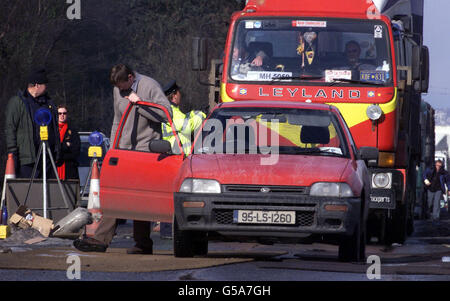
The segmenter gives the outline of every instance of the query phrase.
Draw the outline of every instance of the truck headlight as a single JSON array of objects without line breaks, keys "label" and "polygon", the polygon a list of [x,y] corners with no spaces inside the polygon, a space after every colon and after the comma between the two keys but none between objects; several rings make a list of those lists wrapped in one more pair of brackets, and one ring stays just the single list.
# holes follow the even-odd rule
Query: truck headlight
[{"label": "truck headlight", "polygon": [[354,195],[350,187],[347,183],[339,183],[321,182],[317,182],[319,183],[315,183],[311,186],[310,195],[313,196],[318,196],[339,197],[353,197]]},{"label": "truck headlight", "polygon": [[191,193],[221,193],[221,188],[219,183],[215,180],[199,179],[194,179],[190,178],[184,180],[179,190],[179,192]]},{"label": "truck headlight", "polygon": [[375,105],[371,105],[367,108],[366,113],[367,115],[370,120],[374,121],[378,120],[381,117],[383,112],[382,111],[380,107],[381,106]]},{"label": "truck headlight", "polygon": [[390,189],[392,186],[392,173],[375,173],[373,174],[372,175],[372,188],[377,188]]}]

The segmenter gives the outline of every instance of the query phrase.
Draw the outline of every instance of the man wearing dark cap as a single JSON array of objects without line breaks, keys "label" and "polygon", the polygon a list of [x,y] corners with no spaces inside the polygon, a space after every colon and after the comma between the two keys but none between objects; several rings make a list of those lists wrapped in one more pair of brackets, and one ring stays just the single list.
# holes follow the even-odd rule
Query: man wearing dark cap
[{"label": "man wearing dark cap", "polygon": [[[34,116],[37,111],[42,108],[48,109],[51,113],[52,119],[48,127],[48,146],[51,151],[55,161],[59,160],[60,151],[59,136],[59,132],[57,124],[58,119],[57,114],[56,107],[49,97],[46,92],[46,85],[48,82],[45,69],[41,68],[34,71],[30,74],[27,80],[27,88],[23,91],[19,91],[18,94],[10,99],[5,112],[5,130],[6,136],[7,152],[13,154],[16,171],[16,177],[21,178],[31,178],[34,164],[40,160],[37,157],[38,151],[41,144],[40,135],[40,125],[35,123]],[[49,178],[55,177],[50,160],[47,160],[47,169]],[[42,173],[42,165],[39,163],[36,176],[40,177]]]},{"label": "man wearing dark cap", "polygon": [[[180,109],[181,99],[182,97],[180,89],[175,80],[171,80],[164,88],[164,91],[171,104],[173,115],[173,120],[174,126],[183,148],[184,153],[186,156],[190,154],[191,150],[191,143],[192,137],[202,124],[202,123],[206,116],[202,111],[191,111],[185,115]],[[172,129],[169,123],[162,124],[163,139],[170,142],[175,153],[176,152],[175,145],[176,139],[173,134]]]}]

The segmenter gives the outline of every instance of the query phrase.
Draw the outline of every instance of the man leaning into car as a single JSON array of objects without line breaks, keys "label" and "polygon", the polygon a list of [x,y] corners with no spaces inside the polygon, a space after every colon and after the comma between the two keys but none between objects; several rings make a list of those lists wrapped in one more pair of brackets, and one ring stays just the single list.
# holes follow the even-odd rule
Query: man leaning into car
[{"label": "man leaning into car", "polygon": [[[172,112],[170,104],[158,82],[147,76],[140,74],[124,64],[118,64],[111,69],[110,80],[114,87],[114,118],[111,133],[111,141],[114,141],[115,135],[122,116],[130,102],[134,104],[140,101],[151,102],[161,105],[167,109],[172,118]],[[137,122],[124,125],[122,132],[119,147],[123,149],[148,150],[148,145],[151,140],[156,139],[161,139],[160,128],[160,123],[158,129],[151,128],[155,123],[146,118],[135,118],[139,113],[138,106],[133,106],[130,112],[130,120],[138,120]],[[103,217],[93,237],[74,240],[74,246],[81,251],[88,252],[92,251],[97,252],[105,252],[115,233],[118,221],[114,218]],[[150,237],[151,229],[151,222],[147,221],[135,221],[133,223],[133,234],[135,242],[135,246],[127,251],[128,254],[153,254],[153,242]],[[154,110],[162,122],[168,122],[166,115],[160,110]]]}]

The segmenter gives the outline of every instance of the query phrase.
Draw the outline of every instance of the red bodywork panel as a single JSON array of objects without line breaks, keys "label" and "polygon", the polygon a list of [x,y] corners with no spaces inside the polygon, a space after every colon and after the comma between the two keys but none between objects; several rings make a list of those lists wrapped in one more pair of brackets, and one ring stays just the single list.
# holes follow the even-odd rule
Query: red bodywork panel
[{"label": "red bodywork panel", "polygon": [[[104,214],[126,219],[149,220],[149,215],[158,221],[171,221],[173,206],[174,179],[183,161],[183,157],[178,155],[170,156],[161,154],[115,150],[110,150],[105,158],[100,179],[101,186],[100,191],[101,207]],[[116,166],[112,166],[108,164],[112,158],[117,158],[118,162]]]},{"label": "red bodywork panel", "polygon": [[347,0],[343,1],[329,0],[255,0],[249,0],[244,11],[251,9],[254,9],[258,12],[276,11],[277,13],[282,12],[287,12],[291,14],[297,14],[299,13],[312,15],[313,14],[319,14],[321,16],[339,13],[349,15],[351,14],[356,15],[362,15],[367,18],[367,13],[377,13],[376,8],[371,0]]},{"label": "red bodywork panel", "polygon": [[[237,101],[242,100],[281,100],[305,102],[307,100],[311,100],[316,103],[331,103],[335,102],[356,103],[384,103],[393,99],[394,93],[394,89],[391,87],[384,88],[372,87],[343,87],[311,86],[298,85],[296,86],[278,86],[273,84],[269,85],[265,85],[260,83],[248,84],[241,84],[229,83],[226,87],[227,95]],[[369,93],[373,93],[374,97],[368,97]]]},{"label": "red bodywork panel", "polygon": [[223,184],[269,185],[290,186],[310,186],[316,182],[355,182],[350,186],[355,187],[354,195],[359,195],[362,183],[355,181],[349,176],[355,171],[351,164],[351,160],[344,158],[336,158],[330,157],[326,158],[319,156],[289,155],[279,155],[274,165],[261,165],[261,159],[269,156],[254,154],[238,154],[234,155],[224,154],[218,154],[216,155],[195,155],[190,158],[192,169],[192,177],[197,178],[214,179]]}]

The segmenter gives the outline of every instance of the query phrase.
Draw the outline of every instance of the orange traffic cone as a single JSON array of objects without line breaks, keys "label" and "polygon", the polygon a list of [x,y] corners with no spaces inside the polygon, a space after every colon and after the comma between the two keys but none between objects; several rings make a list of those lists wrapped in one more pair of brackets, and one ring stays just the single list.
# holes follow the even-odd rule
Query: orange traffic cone
[{"label": "orange traffic cone", "polygon": [[6,165],[4,181],[1,200],[1,207],[0,205],[1,209],[5,204],[4,205],[6,194],[6,185],[7,179],[13,179],[17,176],[15,176],[15,171],[13,155],[12,153],[9,153]]},{"label": "orange traffic cone", "polygon": [[93,223],[86,225],[86,236],[93,237],[97,228],[98,228],[102,216],[102,212],[100,209],[100,201],[99,194],[100,190],[99,181],[99,171],[98,166],[97,159],[94,159],[92,170],[92,173],[90,181],[90,187],[89,192],[88,205],[87,209],[92,215]]}]

